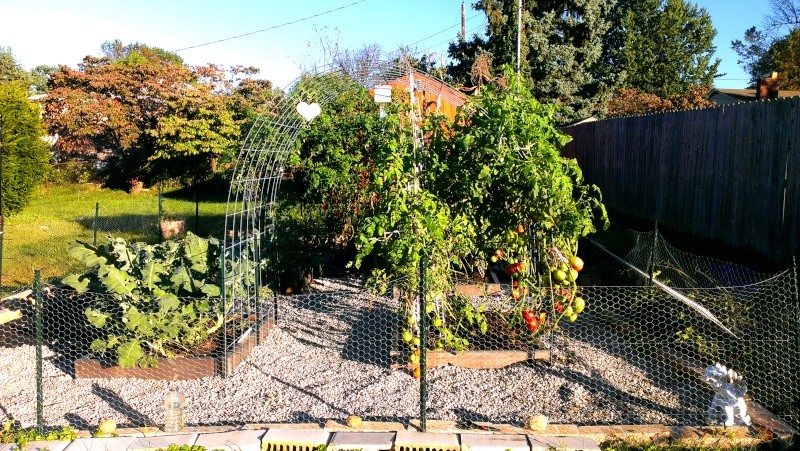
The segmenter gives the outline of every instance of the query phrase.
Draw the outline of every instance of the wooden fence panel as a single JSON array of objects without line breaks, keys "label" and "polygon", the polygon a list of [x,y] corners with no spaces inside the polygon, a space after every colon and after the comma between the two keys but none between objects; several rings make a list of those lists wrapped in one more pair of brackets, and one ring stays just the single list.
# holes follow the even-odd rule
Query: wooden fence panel
[{"label": "wooden fence panel", "polygon": [[607,120],[581,124],[563,130],[574,138],[567,152],[581,164],[587,182],[597,184],[602,191],[606,206],[642,218],[656,220],[675,229],[743,250],[753,251],[778,263],[785,263],[796,250],[800,236],[800,97],[759,102],[751,102],[700,110],[693,110]]}]

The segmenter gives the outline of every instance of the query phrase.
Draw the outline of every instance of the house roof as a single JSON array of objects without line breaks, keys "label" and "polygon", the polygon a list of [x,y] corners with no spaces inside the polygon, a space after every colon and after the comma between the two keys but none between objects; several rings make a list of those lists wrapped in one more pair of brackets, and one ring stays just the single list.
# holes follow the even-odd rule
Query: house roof
[{"label": "house roof", "polygon": [[[708,99],[715,102],[719,105],[731,104],[746,101],[756,101],[756,89],[713,89],[709,92]],[[780,90],[778,93],[778,98],[791,97],[800,96],[800,91],[794,91]]]},{"label": "house roof", "polygon": [[[468,97],[467,95],[446,84],[415,70],[414,73],[414,80],[420,82],[419,90],[433,95],[440,96],[445,101],[456,107],[463,105],[466,101]],[[408,86],[408,75],[389,81],[388,84],[394,86]]]}]

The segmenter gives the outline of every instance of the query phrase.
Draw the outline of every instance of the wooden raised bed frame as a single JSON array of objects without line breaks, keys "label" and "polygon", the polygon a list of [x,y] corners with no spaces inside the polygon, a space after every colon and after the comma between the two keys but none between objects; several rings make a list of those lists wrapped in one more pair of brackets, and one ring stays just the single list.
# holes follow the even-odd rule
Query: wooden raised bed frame
[{"label": "wooden raised bed frame", "polygon": [[272,328],[269,321],[264,321],[260,326],[257,337],[252,327],[246,330],[236,342],[230,345],[228,351],[225,356],[214,356],[188,357],[168,359],[158,357],[156,366],[151,368],[122,368],[117,365],[86,357],[82,357],[74,362],[75,378],[133,378],[155,380],[189,380],[218,375],[225,377],[229,376],[235,369],[249,354],[255,346],[266,339]]}]

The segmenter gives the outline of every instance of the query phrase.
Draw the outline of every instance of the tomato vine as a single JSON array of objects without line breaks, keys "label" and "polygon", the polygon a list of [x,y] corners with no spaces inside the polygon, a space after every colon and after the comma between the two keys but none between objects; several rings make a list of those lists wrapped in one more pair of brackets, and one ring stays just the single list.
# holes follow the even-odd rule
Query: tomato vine
[{"label": "tomato vine", "polygon": [[577,257],[577,239],[595,231],[595,219],[605,227],[609,223],[598,187],[586,184],[576,161],[562,157],[559,150],[570,138],[554,127],[557,106],[539,103],[516,75],[507,70],[504,85],[486,86],[463,107],[453,123],[438,114],[425,117],[425,151],[415,152],[406,109],[386,118],[383,125],[384,145],[380,147],[368,190],[381,196],[371,215],[361,221],[356,240],[358,254],[354,263],[358,267],[368,255],[375,257],[386,270],[382,278],[396,278],[403,295],[406,320],[403,338],[411,349],[410,363],[414,365],[420,340],[414,327],[420,315],[415,292],[418,265],[423,255],[428,257],[428,287],[425,313],[431,318],[433,347],[457,351],[469,348],[469,336],[488,333],[487,308],[453,292],[454,272],[472,272],[475,267],[502,270],[511,284],[509,305],[500,316],[506,327],[527,330],[531,338],[552,331],[564,317],[574,322],[587,304],[578,294],[577,275],[584,264]]}]

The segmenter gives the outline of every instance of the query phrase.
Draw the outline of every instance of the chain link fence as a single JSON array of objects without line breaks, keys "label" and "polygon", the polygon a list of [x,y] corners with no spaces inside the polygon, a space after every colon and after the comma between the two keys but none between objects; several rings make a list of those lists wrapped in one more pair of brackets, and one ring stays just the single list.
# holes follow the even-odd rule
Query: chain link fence
[{"label": "chain link fence", "polygon": [[[188,425],[231,424],[262,422],[312,423],[345,422],[349,415],[404,424],[436,420],[451,421],[462,427],[480,428],[487,422],[522,425],[535,414],[546,415],[550,423],[703,425],[714,390],[703,381],[703,370],[719,362],[739,372],[746,380],[751,408],[758,403],[798,428],[797,404],[800,399],[797,279],[793,270],[767,275],[678,251],[652,234],[639,236],[626,261],[675,291],[665,290],[637,274],[629,286],[583,285],[567,296],[585,300],[585,309],[574,323],[562,317],[558,305],[563,289],[546,289],[524,301],[545,322],[562,318],[552,334],[533,331],[521,320],[511,285],[460,281],[446,299],[389,289],[384,296],[368,291],[359,277],[314,280],[293,295],[263,293],[254,312],[231,307],[218,297],[194,298],[158,297],[133,301],[120,294],[79,293],[56,285],[29,287],[2,304],[2,309],[20,309],[22,317],[0,325],[0,421],[12,417],[23,424],[70,425],[89,430],[108,417],[125,426],[160,426],[164,424],[163,398],[173,389],[184,396],[183,421]],[[702,305],[731,332],[726,332],[685,300]],[[453,343],[455,331],[465,349],[459,353],[442,350]],[[419,353],[407,345],[421,339]]]}]

